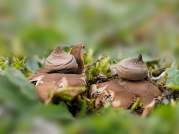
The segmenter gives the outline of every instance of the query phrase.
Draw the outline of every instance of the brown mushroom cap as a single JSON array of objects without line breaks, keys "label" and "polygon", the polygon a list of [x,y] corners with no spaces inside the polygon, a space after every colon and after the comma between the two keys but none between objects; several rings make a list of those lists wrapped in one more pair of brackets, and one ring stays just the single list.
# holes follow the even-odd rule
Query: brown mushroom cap
[{"label": "brown mushroom cap", "polygon": [[128,58],[121,61],[117,66],[117,72],[120,78],[128,80],[142,80],[146,78],[148,74],[148,69],[146,64],[144,63],[141,55],[140,54],[138,58]]},{"label": "brown mushroom cap", "polygon": [[84,67],[83,51],[84,45],[81,43],[80,43],[73,46],[70,53],[65,53],[61,47],[59,46],[52,51],[52,52],[47,58],[43,67],[36,72],[39,73],[68,73],[79,74],[83,73]]},{"label": "brown mushroom cap", "polygon": [[50,102],[54,95],[58,95],[62,97],[64,97],[60,95],[68,95],[72,98],[73,98],[79,94],[84,91],[84,87],[86,86],[86,81],[84,76],[75,74],[62,74],[55,73],[51,74],[38,74],[34,76],[29,79],[30,82],[35,83],[35,85],[37,92],[38,95],[41,100],[46,103]]},{"label": "brown mushroom cap", "polygon": [[102,89],[103,90],[101,94],[99,93],[96,94],[98,94],[97,96],[98,104],[99,102],[98,98],[100,98],[105,94],[109,95],[109,93],[112,97],[112,101],[111,103],[113,107],[117,107],[128,108],[133,102],[136,98],[140,98],[142,103],[143,103],[144,107],[148,105],[152,102],[154,98],[160,95],[161,95],[161,93],[157,86],[156,86],[150,82],[145,80],[143,81],[137,81],[135,82],[123,80],[116,80],[118,79],[114,80],[103,83],[96,84],[96,89],[94,89],[94,85],[93,88],[93,95],[94,93],[95,95],[94,90],[97,92]]},{"label": "brown mushroom cap", "polygon": [[46,72],[70,72],[77,69],[78,67],[78,65],[74,56],[70,54],[64,52],[62,48],[60,46],[55,49],[54,50],[48,57],[45,62],[43,69],[46,70],[48,71]]}]

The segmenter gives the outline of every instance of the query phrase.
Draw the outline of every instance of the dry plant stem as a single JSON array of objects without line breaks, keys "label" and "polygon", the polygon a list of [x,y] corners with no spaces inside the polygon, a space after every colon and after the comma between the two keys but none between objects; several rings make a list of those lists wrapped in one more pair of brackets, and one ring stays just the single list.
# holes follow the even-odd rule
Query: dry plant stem
[{"label": "dry plant stem", "polygon": [[167,71],[162,72],[158,77],[152,77],[151,80],[157,81],[165,77],[167,73]]}]

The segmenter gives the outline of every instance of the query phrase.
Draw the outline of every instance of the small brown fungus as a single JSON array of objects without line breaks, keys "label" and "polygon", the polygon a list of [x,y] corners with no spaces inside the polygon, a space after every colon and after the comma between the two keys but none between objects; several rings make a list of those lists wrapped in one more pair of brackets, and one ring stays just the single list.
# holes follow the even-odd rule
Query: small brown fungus
[{"label": "small brown fungus", "polygon": [[64,50],[59,46],[52,51],[52,52],[47,58],[43,67],[37,71],[37,73],[33,75],[29,78],[29,81],[34,84],[37,90],[37,93],[39,97],[43,102],[48,103],[49,103],[54,96],[58,96],[62,98],[65,98],[72,99],[84,91],[86,88],[85,89],[86,84],[86,80],[85,76],[82,75],[84,69],[83,56],[83,50],[84,46],[82,43],[78,43],[72,47],[71,52],[69,53],[64,52]]},{"label": "small brown fungus", "polygon": [[143,60],[142,55],[139,55],[138,58],[127,58],[118,63],[116,67],[117,68],[117,72],[119,77],[123,79],[136,81],[139,80],[143,80],[147,77],[148,73],[148,69],[146,64],[145,64]]},{"label": "small brown fungus", "polygon": [[109,81],[103,83],[99,83],[92,86],[91,87],[91,94],[95,99],[95,106],[98,108],[104,105],[109,102],[110,102],[113,107],[119,107],[128,109],[129,108],[134,104],[136,100],[140,100],[142,104],[145,112],[144,114],[145,114],[147,110],[144,109],[147,109],[148,108],[155,98],[161,95],[159,88],[149,81],[144,79],[148,77],[148,70],[147,66],[144,62],[141,54],[140,56],[139,54],[138,58],[129,58],[122,60],[118,65],[117,63],[116,69],[119,77],[120,78]]}]

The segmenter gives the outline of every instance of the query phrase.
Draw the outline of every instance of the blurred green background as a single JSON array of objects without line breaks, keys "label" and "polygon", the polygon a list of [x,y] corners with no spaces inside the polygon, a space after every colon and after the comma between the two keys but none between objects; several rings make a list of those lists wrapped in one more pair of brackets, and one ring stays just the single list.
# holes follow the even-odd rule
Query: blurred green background
[{"label": "blurred green background", "polygon": [[[45,56],[56,46],[60,44],[70,46],[77,42],[84,42],[87,48],[93,49],[95,55],[108,54],[111,58],[120,59],[124,57],[132,56],[141,53],[144,55],[145,60],[151,60],[163,57],[171,57],[179,63],[179,0],[99,0],[0,0],[0,57],[4,56],[0,62],[1,67],[5,69],[6,65],[1,61],[6,61],[6,56],[10,57],[17,56],[24,56],[32,57],[37,55],[41,57]],[[166,106],[156,109],[150,118],[146,119],[142,119],[123,110],[106,109],[101,111],[101,115],[97,114],[81,119],[74,119],[69,113],[64,105],[54,106],[44,106],[39,103],[32,91],[33,89],[27,82],[25,78],[21,72],[27,72],[20,66],[24,66],[24,62],[17,59],[12,59],[19,64],[14,64],[15,68],[21,70],[8,69],[4,72],[4,76],[0,78],[0,133],[4,134],[8,133],[27,134],[44,134],[49,133],[53,134],[64,133],[88,134],[95,133],[134,133],[132,134],[144,133],[144,129],[148,134],[155,133],[175,133],[179,132],[179,107]],[[32,72],[36,70],[38,66],[33,59],[29,59],[27,67],[31,69]]]},{"label": "blurred green background", "polygon": [[148,53],[154,56],[164,53],[172,53],[178,56],[179,44],[178,38],[179,34],[178,30],[179,20],[179,2],[176,0],[134,0],[132,1],[126,0],[62,0],[0,0],[0,50],[1,54],[7,53],[20,54],[28,54],[32,55],[34,53],[42,56],[48,50],[59,44],[71,45],[77,42],[84,42],[87,46],[92,47],[97,51],[105,51],[104,48],[112,48],[112,46],[116,46],[120,47],[118,52],[119,56],[125,56],[125,52],[121,51],[121,49],[130,48],[134,47],[133,52],[127,52],[131,55],[140,52]]}]

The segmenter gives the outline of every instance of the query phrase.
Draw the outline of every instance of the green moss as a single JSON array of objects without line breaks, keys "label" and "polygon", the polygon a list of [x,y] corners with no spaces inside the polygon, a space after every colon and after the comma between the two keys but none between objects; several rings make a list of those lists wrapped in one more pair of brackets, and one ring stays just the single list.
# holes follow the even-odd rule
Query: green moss
[{"label": "green moss", "polygon": [[88,81],[89,80],[94,80],[95,77],[101,74],[107,77],[110,77],[111,75],[111,73],[109,69],[110,69],[110,58],[106,56],[107,57],[104,57],[100,59],[92,66],[91,65],[89,69],[87,69],[86,73]]}]

